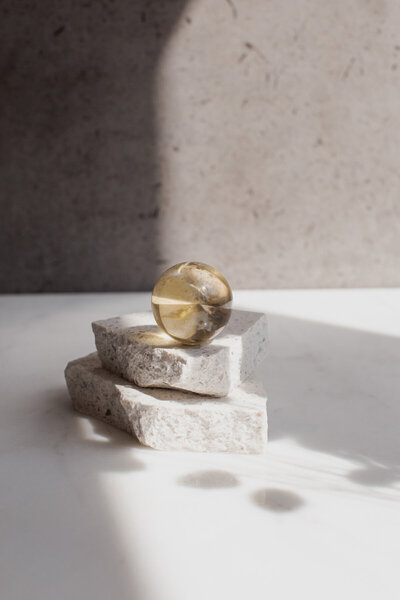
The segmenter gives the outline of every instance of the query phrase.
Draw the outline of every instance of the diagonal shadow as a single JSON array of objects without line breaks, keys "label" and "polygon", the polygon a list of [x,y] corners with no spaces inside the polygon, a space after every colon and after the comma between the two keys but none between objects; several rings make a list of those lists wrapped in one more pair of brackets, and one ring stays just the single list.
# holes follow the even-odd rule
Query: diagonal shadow
[{"label": "diagonal shadow", "polygon": [[399,436],[400,410],[399,394],[400,386],[400,339],[393,337],[302,320],[274,314],[269,316],[271,340],[271,350],[265,366],[260,374],[264,380],[269,399],[269,433],[271,442],[286,437],[309,449],[331,454],[353,461],[358,465],[348,471],[347,478],[360,485],[371,486],[393,486],[400,481],[400,440]]},{"label": "diagonal shadow", "polygon": [[[117,525],[110,516],[110,509],[101,484],[100,474],[121,472],[134,473],[143,470],[145,466],[134,454],[135,442],[127,435],[99,423],[94,423],[94,431],[100,435],[88,437],[82,426],[84,420],[73,412],[67,391],[63,389],[37,396],[30,411],[16,405],[9,421],[19,423],[13,429],[20,448],[5,438],[0,445],[1,454],[11,454],[5,465],[13,470],[3,475],[13,485],[2,489],[2,507],[7,518],[2,523],[2,547],[5,552],[1,562],[4,575],[2,589],[6,598],[56,598],[65,599],[83,597],[90,599],[108,597],[111,592],[122,599],[146,600],[152,598],[152,591],[139,570],[134,568],[132,555],[125,557]],[[23,575],[18,571],[21,562],[26,565]],[[21,441],[25,429],[25,441]]]},{"label": "diagonal shadow", "polygon": [[[151,289],[159,270],[158,226],[161,184],[156,153],[157,134],[154,105],[155,74],[162,51],[187,0],[126,0],[118,1],[28,2],[5,0],[0,9],[4,29],[0,43],[0,128],[0,160],[3,177],[0,204],[3,215],[0,240],[0,292],[94,291]],[[100,483],[102,472],[139,474],[144,466],[132,453],[135,442],[126,435],[98,423],[93,426],[103,439],[87,439],[82,430],[83,419],[73,414],[66,392],[40,392],[43,382],[28,361],[37,355],[29,345],[24,350],[25,376],[3,385],[12,392],[5,399],[0,456],[8,458],[0,463],[0,479],[7,484],[2,488],[1,560],[3,596],[9,598],[106,599],[111,598],[143,600],[154,597],[134,557],[126,557]],[[28,373],[31,380],[29,396],[22,384]],[[76,314],[71,329],[76,336]],[[60,331],[58,316],[53,331]],[[51,341],[60,347],[60,338]]]}]

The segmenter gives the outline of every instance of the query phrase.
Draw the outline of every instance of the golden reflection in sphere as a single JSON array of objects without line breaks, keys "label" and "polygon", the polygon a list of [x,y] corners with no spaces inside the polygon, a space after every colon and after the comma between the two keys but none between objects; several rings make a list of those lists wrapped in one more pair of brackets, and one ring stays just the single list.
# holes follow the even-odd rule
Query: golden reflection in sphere
[{"label": "golden reflection in sphere", "polygon": [[155,285],[152,294],[152,309],[157,324],[169,335],[183,344],[192,345],[202,344],[209,341],[221,332],[229,320],[231,312],[232,291],[225,277],[216,268],[200,262],[184,262],[171,267],[163,273]]}]

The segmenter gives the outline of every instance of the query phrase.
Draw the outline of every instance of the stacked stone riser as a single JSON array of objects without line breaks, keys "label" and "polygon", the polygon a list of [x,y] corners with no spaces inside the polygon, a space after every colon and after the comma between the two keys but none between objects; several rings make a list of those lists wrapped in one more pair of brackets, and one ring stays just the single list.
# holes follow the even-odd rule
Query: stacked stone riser
[{"label": "stacked stone riser", "polygon": [[162,334],[154,324],[151,313],[136,313],[93,323],[97,353],[68,363],[65,372],[66,380],[75,409],[84,414],[98,418],[133,435],[143,444],[161,450],[186,450],[218,452],[259,453],[264,451],[267,439],[266,394],[254,376],[255,369],[265,357],[267,344],[266,317],[262,314],[244,311],[232,311],[231,321],[220,336],[207,345],[195,347],[182,346]]}]

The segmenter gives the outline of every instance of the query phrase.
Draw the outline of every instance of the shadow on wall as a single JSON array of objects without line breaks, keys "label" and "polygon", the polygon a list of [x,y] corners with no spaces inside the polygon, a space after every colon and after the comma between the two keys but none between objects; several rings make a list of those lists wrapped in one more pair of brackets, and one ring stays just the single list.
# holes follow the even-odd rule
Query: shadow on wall
[{"label": "shadow on wall", "polygon": [[[400,482],[400,444],[398,432],[400,417],[399,388],[400,340],[394,337],[276,315],[270,315],[271,352],[262,374],[269,397],[269,436],[271,442],[281,438],[291,439],[303,447],[319,452],[331,454],[353,462],[354,466],[342,475],[357,485],[372,487],[392,487]],[[295,351],[301,347],[301,353]]]},{"label": "shadow on wall", "polygon": [[1,88],[0,109],[1,142],[0,146],[2,233],[0,237],[0,292],[26,292],[128,290],[152,289],[159,263],[157,235],[158,197],[161,185],[157,166],[153,101],[153,81],[158,61],[167,39],[185,4],[185,0],[153,1],[142,0],[65,2],[44,0],[34,3],[6,0],[1,6],[0,69]]}]

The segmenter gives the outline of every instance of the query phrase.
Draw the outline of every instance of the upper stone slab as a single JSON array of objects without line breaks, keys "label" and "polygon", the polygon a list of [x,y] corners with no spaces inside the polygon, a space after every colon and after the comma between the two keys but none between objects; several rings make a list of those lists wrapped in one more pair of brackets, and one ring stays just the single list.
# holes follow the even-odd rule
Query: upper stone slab
[{"label": "upper stone slab", "polygon": [[165,334],[156,326],[151,312],[134,313],[92,323],[97,350],[103,366],[114,373],[141,387],[171,388],[194,392],[199,394],[220,397],[225,396],[253,373],[260,362],[265,358],[267,345],[267,322],[265,314],[239,310],[232,310],[231,320],[221,334],[206,346],[183,346]]}]

